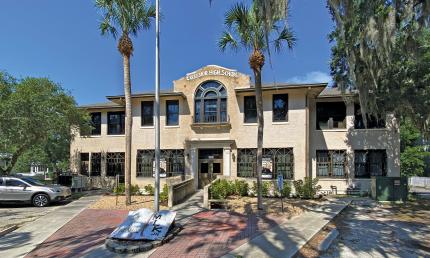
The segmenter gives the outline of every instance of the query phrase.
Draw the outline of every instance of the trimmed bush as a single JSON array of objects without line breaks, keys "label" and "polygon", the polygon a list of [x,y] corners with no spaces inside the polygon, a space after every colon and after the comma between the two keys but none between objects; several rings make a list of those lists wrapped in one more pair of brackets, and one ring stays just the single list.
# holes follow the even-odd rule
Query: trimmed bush
[{"label": "trimmed bush", "polygon": [[300,198],[307,199],[311,199],[315,198],[317,192],[321,189],[321,185],[317,185],[318,183],[318,178],[314,178],[314,179],[307,177],[305,177],[304,180],[298,180],[293,182],[295,189],[296,193]]},{"label": "trimmed bush", "polygon": [[168,202],[168,188],[167,184],[164,184],[163,188],[160,194],[160,202]]},{"label": "trimmed bush", "polygon": [[232,183],[234,190],[234,194],[240,196],[247,196],[248,194],[249,187],[248,183],[242,180],[237,180],[237,179]]},{"label": "trimmed bush", "polygon": [[230,195],[234,193],[234,187],[225,179],[221,179],[216,181],[210,186],[210,194],[212,199],[224,199]]},{"label": "trimmed bush", "polygon": [[147,195],[151,195],[153,196],[155,192],[154,186],[150,184],[147,185],[146,186],[145,184],[144,189]]},{"label": "trimmed bush", "polygon": [[[113,191],[116,194],[125,194],[125,184],[123,183],[121,184],[119,184],[117,188],[116,186]],[[140,195],[140,189],[138,185],[131,185],[130,194],[133,195]]]},{"label": "trimmed bush", "polygon": [[263,181],[262,184],[262,196],[264,197],[268,197],[270,196],[271,182],[265,181]]}]

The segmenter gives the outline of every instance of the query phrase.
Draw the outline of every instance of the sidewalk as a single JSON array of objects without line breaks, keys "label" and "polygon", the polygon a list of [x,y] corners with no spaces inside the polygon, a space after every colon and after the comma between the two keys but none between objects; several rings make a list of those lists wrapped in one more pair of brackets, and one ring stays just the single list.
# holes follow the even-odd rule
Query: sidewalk
[{"label": "sidewalk", "polygon": [[350,199],[333,199],[328,203],[316,209],[309,208],[309,210],[302,215],[294,218],[271,229],[256,237],[225,255],[223,258],[238,257],[238,256],[245,257],[293,257],[302,246],[308,241],[318,232],[333,218],[345,208],[350,203]]},{"label": "sidewalk", "polygon": [[28,223],[3,237],[0,238],[0,257],[6,257],[10,258],[19,257],[23,257],[64,225],[83,210],[89,205],[99,198],[99,196],[90,196],[86,197],[83,197],[51,212],[40,218],[32,222]]}]

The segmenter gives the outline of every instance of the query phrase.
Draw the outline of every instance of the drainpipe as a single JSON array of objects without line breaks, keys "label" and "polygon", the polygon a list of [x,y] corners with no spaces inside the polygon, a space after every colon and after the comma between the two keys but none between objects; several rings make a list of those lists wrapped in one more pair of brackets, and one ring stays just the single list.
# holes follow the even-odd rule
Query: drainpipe
[{"label": "drainpipe", "polygon": [[305,97],[306,108],[305,109],[306,117],[305,128],[306,126],[305,135],[305,173],[307,177],[312,177],[311,172],[309,168],[309,162],[310,164],[309,155],[309,92],[311,88],[309,86],[308,88]]}]

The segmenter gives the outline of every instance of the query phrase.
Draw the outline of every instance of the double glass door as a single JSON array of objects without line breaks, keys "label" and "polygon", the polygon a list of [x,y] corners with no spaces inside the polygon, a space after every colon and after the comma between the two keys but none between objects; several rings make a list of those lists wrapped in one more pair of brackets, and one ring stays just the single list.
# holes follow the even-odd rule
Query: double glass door
[{"label": "double glass door", "polygon": [[199,162],[199,188],[203,188],[206,185],[210,183],[215,179],[216,179],[217,175],[222,175],[222,159],[200,159]]}]

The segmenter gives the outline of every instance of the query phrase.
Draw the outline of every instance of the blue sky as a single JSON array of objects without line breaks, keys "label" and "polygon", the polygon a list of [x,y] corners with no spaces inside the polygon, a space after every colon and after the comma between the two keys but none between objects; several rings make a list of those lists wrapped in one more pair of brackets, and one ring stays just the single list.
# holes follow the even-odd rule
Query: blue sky
[{"label": "blue sky", "polygon": [[[116,43],[113,38],[100,35],[98,28],[100,15],[94,6],[94,1],[86,0],[45,0],[41,1],[27,0],[1,0],[0,5],[0,20],[2,37],[0,41],[0,69],[20,78],[28,76],[47,77],[59,83],[73,95],[79,104],[85,104],[106,101],[105,96],[123,94],[122,59],[116,48]],[[229,51],[223,53],[218,50],[216,42],[223,29],[223,15],[237,1],[229,0],[216,0],[211,7],[207,0],[161,0],[161,7],[164,17],[161,27],[161,87],[165,89],[172,87],[172,81],[178,79],[187,73],[209,64],[215,64],[234,69],[251,75],[246,51],[237,53]],[[266,65],[263,75],[263,82],[316,82],[329,80],[330,45],[326,37],[333,27],[325,1],[305,0],[291,0],[291,15],[289,22],[296,34],[298,41],[293,51],[286,50],[280,54],[272,54],[273,69]],[[135,51],[131,61],[132,92],[149,91],[154,88],[154,61],[155,33],[153,29],[142,32],[134,41]]]}]

